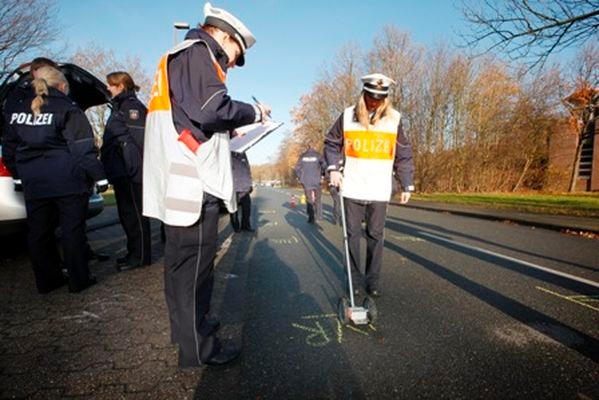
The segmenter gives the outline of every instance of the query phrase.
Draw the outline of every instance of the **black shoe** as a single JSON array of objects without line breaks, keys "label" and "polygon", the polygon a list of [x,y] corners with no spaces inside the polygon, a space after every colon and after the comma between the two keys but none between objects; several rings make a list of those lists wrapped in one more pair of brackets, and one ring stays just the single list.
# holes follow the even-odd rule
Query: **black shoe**
[{"label": "black shoe", "polygon": [[120,257],[116,259],[117,266],[118,265],[123,265],[128,263],[129,261],[129,257],[127,256],[123,257]]},{"label": "black shoe", "polygon": [[255,230],[253,228],[249,227],[242,227],[241,230],[248,232],[255,232]]},{"label": "black shoe", "polygon": [[229,340],[222,343],[221,350],[215,355],[208,360],[204,363],[211,366],[220,366],[231,362],[237,359],[240,355],[241,351],[233,341]]},{"label": "black shoe", "polygon": [[376,289],[369,288],[367,291],[368,294],[372,297],[373,297],[377,298],[381,296],[381,294],[380,290]]},{"label": "black shoe", "polygon": [[79,293],[88,288],[98,283],[96,278],[92,276],[88,280],[85,284],[79,287],[73,288],[69,287],[69,292],[72,293]]},{"label": "black shoe", "polygon": [[91,250],[89,255],[89,259],[91,260],[106,261],[110,259],[110,255],[107,254],[102,252],[98,252]]},{"label": "black shoe", "polygon": [[116,260],[117,262],[117,271],[121,272],[122,271],[132,270],[141,266],[141,264],[139,261],[133,260],[129,257],[121,257]]},{"label": "black shoe", "polygon": [[117,264],[117,271],[122,272],[122,271],[126,271],[134,269],[141,267],[141,264],[138,262],[129,262],[127,263],[121,264]]},{"label": "black shoe", "polygon": [[67,277],[61,276],[61,278],[56,282],[50,285],[45,285],[41,288],[38,288],[38,293],[42,294],[46,294],[51,292],[63,286],[68,283],[68,281]]}]

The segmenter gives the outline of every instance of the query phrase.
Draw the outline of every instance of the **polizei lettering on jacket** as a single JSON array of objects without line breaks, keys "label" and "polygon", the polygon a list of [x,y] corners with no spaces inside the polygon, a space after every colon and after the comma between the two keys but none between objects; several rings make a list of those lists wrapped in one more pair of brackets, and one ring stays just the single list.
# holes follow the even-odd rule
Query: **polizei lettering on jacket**
[{"label": "polizei lettering on jacket", "polygon": [[52,123],[53,113],[41,113],[35,116],[31,113],[13,113],[11,116],[10,124],[26,125],[30,126],[47,125],[51,125]]}]

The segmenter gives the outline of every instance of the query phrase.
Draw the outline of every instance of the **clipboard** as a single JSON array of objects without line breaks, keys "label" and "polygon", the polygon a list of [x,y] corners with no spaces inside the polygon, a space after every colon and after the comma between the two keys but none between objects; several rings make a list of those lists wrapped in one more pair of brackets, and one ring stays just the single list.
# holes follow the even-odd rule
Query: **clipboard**
[{"label": "clipboard", "polygon": [[281,122],[268,121],[264,123],[256,123],[240,127],[236,129],[237,132],[243,134],[243,136],[237,135],[230,140],[230,150],[239,153],[243,153],[249,149],[269,134],[284,124]]}]

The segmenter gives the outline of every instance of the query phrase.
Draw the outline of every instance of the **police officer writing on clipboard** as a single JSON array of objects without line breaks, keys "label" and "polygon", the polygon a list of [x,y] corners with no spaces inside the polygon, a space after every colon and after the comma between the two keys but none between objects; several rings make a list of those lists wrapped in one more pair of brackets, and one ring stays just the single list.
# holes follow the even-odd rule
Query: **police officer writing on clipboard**
[{"label": "police officer writing on clipboard", "polygon": [[28,236],[29,252],[35,276],[37,288],[40,293],[47,293],[61,286],[65,283],[53,232],[58,225],[61,229],[64,264],[68,272],[68,287],[70,292],[79,292],[97,282],[89,273],[85,225],[90,187],[95,183],[102,192],[108,185],[102,165],[98,159],[92,129],[83,111],[67,95],[69,89],[68,82],[60,71],[51,67],[42,67],[37,70],[31,85],[32,90],[20,91],[19,95],[9,98],[5,106],[6,131],[3,140],[3,153],[5,164],[17,180],[21,180],[25,200],[29,232]]},{"label": "police officer writing on clipboard", "polygon": [[[345,110],[325,137],[325,156],[332,185],[340,187],[344,200],[350,260],[354,272],[352,276],[354,290],[359,293],[359,288],[363,287],[360,269],[360,240],[362,229],[362,220],[366,222],[366,234],[367,250],[365,272],[366,292],[372,296],[377,297],[381,295],[380,282],[384,241],[384,228],[387,208],[396,178],[400,181],[402,190],[400,200],[401,204],[408,203],[413,189],[413,169],[412,148],[402,129],[400,113],[393,109],[388,97],[390,86],[396,83],[391,78],[379,73],[367,75],[361,78],[363,88],[356,105]],[[338,167],[343,163],[343,171]]]},{"label": "police officer writing on clipboard", "polygon": [[189,30],[185,41],[171,49],[160,61],[149,103],[144,148],[143,189],[143,215],[159,219],[165,223],[165,294],[171,325],[171,340],[179,346],[179,367],[195,367],[203,364],[220,365],[233,361],[240,355],[240,349],[234,342],[220,340],[215,334],[220,324],[209,316],[214,280],[214,262],[217,246],[219,199],[223,200],[230,213],[237,207],[231,169],[230,132],[241,126],[266,120],[270,109],[262,104],[253,105],[231,99],[224,84],[229,68],[244,65],[246,52],[255,42],[254,36],[242,22],[230,13],[206,3],[204,8],[205,20],[200,29]]}]

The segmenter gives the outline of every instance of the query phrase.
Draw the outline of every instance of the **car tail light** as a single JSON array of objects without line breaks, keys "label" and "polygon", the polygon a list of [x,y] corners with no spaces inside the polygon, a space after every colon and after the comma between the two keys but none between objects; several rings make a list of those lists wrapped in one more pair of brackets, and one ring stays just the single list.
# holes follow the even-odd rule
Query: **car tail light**
[{"label": "car tail light", "polygon": [[12,176],[8,169],[3,162],[3,160],[1,156],[0,159],[0,176],[3,177],[10,177]]}]

